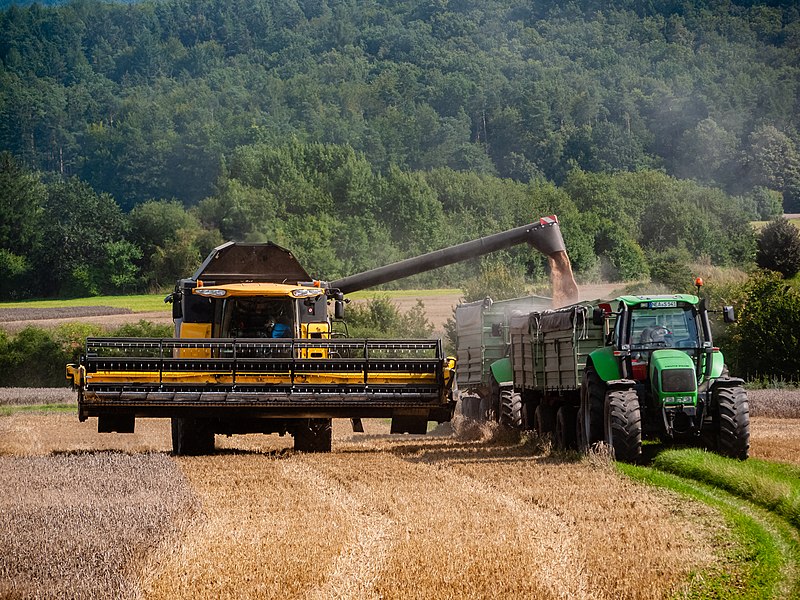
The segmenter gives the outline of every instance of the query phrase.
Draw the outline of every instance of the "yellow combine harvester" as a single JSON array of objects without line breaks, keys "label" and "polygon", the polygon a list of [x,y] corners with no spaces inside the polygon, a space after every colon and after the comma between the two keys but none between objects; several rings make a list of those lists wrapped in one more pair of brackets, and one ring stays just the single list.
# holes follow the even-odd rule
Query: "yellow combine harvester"
[{"label": "yellow combine harvester", "polygon": [[444,355],[441,340],[370,340],[345,338],[332,327],[344,317],[344,294],[528,241],[549,256],[564,255],[564,245],[555,216],[529,225],[332,282],[313,281],[291,252],[274,244],[245,244],[230,242],[215,249],[191,278],[179,280],[168,300],[173,306],[175,338],[88,338],[80,364],[67,366],[67,377],[78,390],[79,420],[98,416],[98,432],[133,432],[136,417],[170,417],[174,453],[197,454],[213,451],[215,434],[267,433],[292,434],[296,449],[304,451],[331,451],[331,418],[350,418],[356,431],[362,430],[360,419],[370,417],[392,418],[392,433],[426,433],[428,421],[445,422],[451,419],[455,403],[452,396],[455,360]]}]

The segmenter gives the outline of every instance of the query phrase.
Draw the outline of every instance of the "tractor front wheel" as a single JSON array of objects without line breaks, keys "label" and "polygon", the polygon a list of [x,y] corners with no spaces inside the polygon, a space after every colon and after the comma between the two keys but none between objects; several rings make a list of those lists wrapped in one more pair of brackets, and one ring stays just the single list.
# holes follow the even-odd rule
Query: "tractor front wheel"
[{"label": "tractor front wheel", "polygon": [[717,447],[719,454],[741,460],[747,459],[749,454],[749,439],[750,435],[749,416],[749,404],[746,392],[740,385],[732,387],[719,387],[714,390],[714,394],[718,408],[718,416]]},{"label": "tractor front wheel", "polygon": [[605,440],[613,454],[615,460],[626,462],[635,462],[640,459],[642,452],[642,431],[640,409],[638,397],[634,389],[619,389],[610,391],[606,394],[605,405]]}]

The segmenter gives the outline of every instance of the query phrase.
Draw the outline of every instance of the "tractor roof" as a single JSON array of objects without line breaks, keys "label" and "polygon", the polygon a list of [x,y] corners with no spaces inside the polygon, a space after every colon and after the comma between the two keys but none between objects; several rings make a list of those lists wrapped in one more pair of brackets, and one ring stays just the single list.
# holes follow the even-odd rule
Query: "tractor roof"
[{"label": "tractor roof", "polygon": [[696,295],[682,294],[673,294],[671,295],[655,295],[639,296],[629,295],[618,297],[617,300],[624,303],[630,307],[635,307],[643,304],[647,304],[653,302],[664,301],[671,302],[669,301],[681,302],[696,305],[699,303],[699,299]]}]

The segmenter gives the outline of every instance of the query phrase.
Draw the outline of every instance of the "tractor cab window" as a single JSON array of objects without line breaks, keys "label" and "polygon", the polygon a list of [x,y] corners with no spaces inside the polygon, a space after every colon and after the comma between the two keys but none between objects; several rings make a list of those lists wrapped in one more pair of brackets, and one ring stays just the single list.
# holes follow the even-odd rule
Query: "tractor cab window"
[{"label": "tractor cab window", "polygon": [[632,349],[648,350],[666,348],[690,349],[699,347],[698,329],[696,313],[691,305],[670,302],[673,306],[661,306],[656,301],[631,308],[630,340]]}]

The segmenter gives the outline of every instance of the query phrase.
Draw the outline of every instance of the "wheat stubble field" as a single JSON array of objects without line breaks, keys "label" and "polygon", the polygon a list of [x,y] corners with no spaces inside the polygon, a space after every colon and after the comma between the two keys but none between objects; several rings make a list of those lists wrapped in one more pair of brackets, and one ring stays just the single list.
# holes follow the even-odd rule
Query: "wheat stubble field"
[{"label": "wheat stubble field", "polygon": [[[639,598],[679,597],[691,591],[703,575],[725,567],[724,525],[712,509],[668,492],[632,483],[600,457],[579,460],[551,455],[546,445],[460,420],[427,436],[389,436],[386,421],[366,421],[366,434],[351,434],[346,421],[335,422],[333,453],[326,455],[303,455],[290,451],[291,439],[274,436],[217,437],[217,454],[203,457],[171,457],[168,420],[138,420],[136,434],[97,434],[95,420],[79,424],[74,414],[25,410],[0,418],[0,597],[135,598]],[[779,400],[777,418],[753,417],[753,456],[795,461],[800,454],[800,422],[792,400],[782,414]],[[19,401],[34,402],[35,392]]]}]

